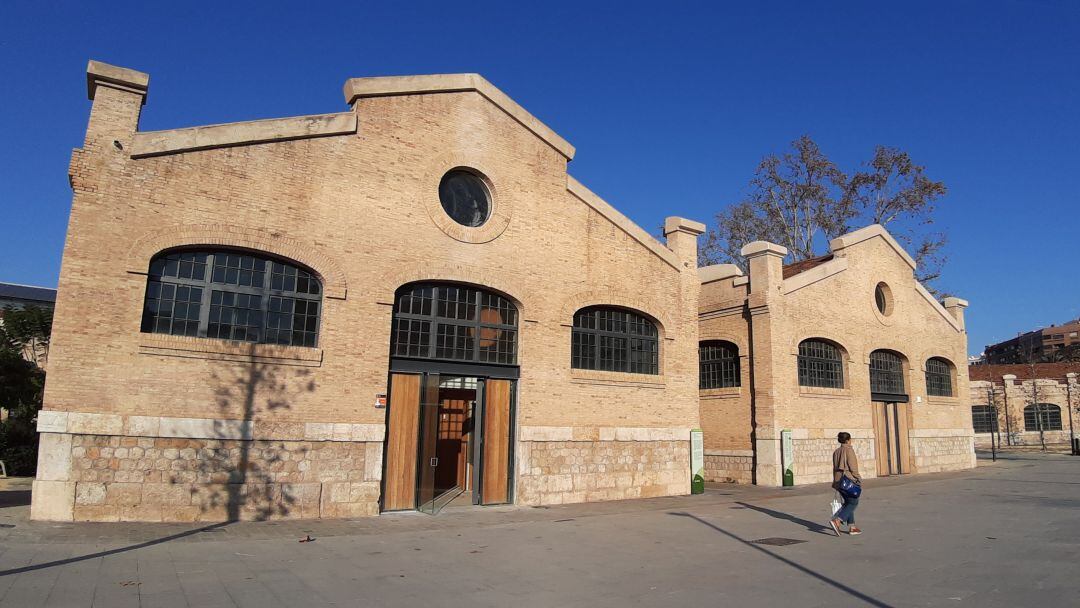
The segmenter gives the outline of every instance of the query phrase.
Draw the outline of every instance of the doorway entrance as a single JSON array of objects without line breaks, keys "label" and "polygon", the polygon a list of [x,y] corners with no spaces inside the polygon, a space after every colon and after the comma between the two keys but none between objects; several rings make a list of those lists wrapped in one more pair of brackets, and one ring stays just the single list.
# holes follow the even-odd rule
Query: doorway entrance
[{"label": "doorway entrance", "polygon": [[480,287],[459,284],[422,282],[404,285],[395,294],[390,347],[390,379],[382,501],[382,510],[417,510],[434,514],[448,504],[486,505],[512,502],[512,484],[514,399],[519,370],[517,365],[518,307],[508,297]]},{"label": "doorway entrance", "polygon": [[887,476],[911,473],[909,447],[909,415],[907,403],[874,401],[872,405],[873,411],[873,422],[878,476]]},{"label": "doorway entrance", "polygon": [[415,510],[435,515],[446,506],[491,505],[511,502],[510,473],[512,469],[513,405],[514,381],[509,379],[429,373],[392,373],[391,382],[382,510]]}]

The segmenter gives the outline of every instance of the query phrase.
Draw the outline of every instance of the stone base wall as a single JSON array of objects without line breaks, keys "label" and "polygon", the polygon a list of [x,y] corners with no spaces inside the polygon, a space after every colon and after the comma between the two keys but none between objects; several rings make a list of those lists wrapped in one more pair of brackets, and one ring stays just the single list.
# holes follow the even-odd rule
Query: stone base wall
[{"label": "stone base wall", "polygon": [[910,453],[916,473],[929,473],[967,469],[976,466],[974,450],[974,441],[972,436],[910,437]]},{"label": "stone base wall", "polygon": [[526,505],[547,505],[690,494],[690,445],[688,440],[646,441],[571,441],[519,441],[517,456],[516,503]]},{"label": "stone base wall", "polygon": [[[794,475],[794,484],[799,485],[832,482],[832,455],[839,445],[834,437],[829,438],[801,439],[793,439]],[[852,437],[851,442],[859,461],[859,471],[863,478],[876,478],[876,460],[873,439],[862,437]]]},{"label": "stone base wall", "polygon": [[[1042,442],[1038,432],[1015,432],[1007,437],[1004,428],[1000,435],[1001,447],[1016,446],[1041,446]],[[1044,437],[1046,445],[1062,445],[1069,446],[1070,436],[1068,430],[1062,431],[1044,431]],[[991,449],[991,436],[987,432],[975,435],[975,446],[981,449]],[[998,441],[997,436],[994,441]]]},{"label": "stone base wall", "polygon": [[[34,519],[89,521],[159,521],[172,522],[360,517],[378,514],[382,457],[382,442],[302,441],[170,438],[53,434],[42,434],[43,449],[68,450],[67,458],[54,454],[50,461],[70,461],[67,478],[35,481]],[[62,472],[54,471],[52,477],[65,477]]]},{"label": "stone base wall", "polygon": [[704,458],[704,477],[707,482],[738,483],[748,484],[753,483],[753,451],[706,451]]}]

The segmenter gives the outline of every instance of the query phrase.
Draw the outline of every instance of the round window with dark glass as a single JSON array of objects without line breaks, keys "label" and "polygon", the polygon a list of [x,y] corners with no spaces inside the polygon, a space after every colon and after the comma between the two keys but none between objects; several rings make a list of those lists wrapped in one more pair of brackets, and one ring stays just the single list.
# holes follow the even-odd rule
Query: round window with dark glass
[{"label": "round window with dark glass", "polygon": [[478,176],[470,172],[462,170],[452,170],[443,177],[439,186],[439,197],[444,211],[457,223],[467,227],[477,227],[485,223],[490,216],[491,204],[488,188]]},{"label": "round window with dark glass", "polygon": [[891,290],[886,283],[882,282],[876,286],[875,293],[875,304],[877,309],[882,315],[887,316],[891,315],[893,306]]}]

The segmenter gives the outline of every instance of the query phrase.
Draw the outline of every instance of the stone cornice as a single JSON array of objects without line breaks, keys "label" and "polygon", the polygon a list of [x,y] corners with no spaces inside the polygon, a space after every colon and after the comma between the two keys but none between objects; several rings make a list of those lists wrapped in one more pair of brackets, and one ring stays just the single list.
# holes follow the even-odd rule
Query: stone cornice
[{"label": "stone cornice", "polygon": [[826,279],[841,272],[845,271],[848,267],[848,259],[841,257],[837,257],[832,260],[809,270],[799,273],[788,279],[784,280],[781,285],[781,295],[787,295],[810,285]]},{"label": "stone cornice", "polygon": [[358,98],[404,95],[414,95],[465,92],[475,92],[487,99],[566,158],[572,160],[575,153],[574,147],[479,74],[465,73],[461,74],[445,74],[356,78],[348,79],[344,86],[345,101],[352,106]]},{"label": "stone cornice", "polygon": [[357,115],[350,112],[229,123],[158,131],[139,132],[134,135],[131,153],[133,159],[219,148],[331,136],[355,134],[357,130]]},{"label": "stone cornice", "polygon": [[677,270],[681,270],[680,261],[673,251],[662,245],[644,230],[612,206],[571,176],[567,174],[567,190],[571,194],[596,211]]}]

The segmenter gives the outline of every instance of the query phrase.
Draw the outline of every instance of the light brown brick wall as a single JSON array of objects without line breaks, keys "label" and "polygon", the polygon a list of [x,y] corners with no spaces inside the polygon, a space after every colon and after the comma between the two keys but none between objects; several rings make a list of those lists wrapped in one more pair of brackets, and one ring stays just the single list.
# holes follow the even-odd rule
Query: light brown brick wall
[{"label": "light brown brick wall", "polygon": [[[393,294],[402,284],[419,279],[469,282],[504,292],[517,302],[520,310],[518,425],[690,428],[697,426],[697,280],[692,246],[674,265],[568,190],[567,159],[477,92],[363,98],[354,107],[360,123],[357,134],[210,149],[137,159],[129,157],[141,96],[99,85],[83,149],[75,151],[70,169],[74,196],[59,285],[50,374],[45,395],[46,410],[128,415],[267,421],[383,424],[386,410],[373,408],[375,394],[386,392]],[[139,333],[149,257],[163,247],[198,243],[254,248],[301,260],[327,279],[318,349],[231,346],[216,340],[172,338]],[[575,309],[594,303],[631,307],[658,319],[661,331],[661,375],[642,378],[624,374],[586,373],[570,369],[571,321]],[[428,214],[438,207],[437,183],[447,169],[464,165],[480,170],[493,182],[495,204],[513,210],[504,232],[486,243],[463,242],[444,232]]]},{"label": "light brown brick wall", "polygon": [[[737,448],[731,422],[741,424],[755,414],[759,484],[780,485],[780,432],[786,428],[794,431],[796,484],[831,479],[829,455],[836,446],[836,432],[846,430],[864,441],[861,468],[872,475],[877,468],[869,438],[873,437],[869,379],[869,356],[875,348],[899,351],[907,360],[905,383],[911,402],[911,450],[919,449],[920,457],[913,457],[916,472],[974,466],[966,358],[967,334],[956,328],[918,292],[912,270],[883,238],[874,237],[846,247],[836,256],[848,264],[845,269],[790,291],[801,275],[768,285],[780,272],[767,270],[766,257],[751,261],[749,287],[735,278],[703,285],[700,313],[701,336],[731,334],[748,343],[752,334],[739,323],[742,317],[731,313],[739,302],[749,314],[753,334],[753,391],[757,401],[752,411],[749,397],[720,406],[716,399],[700,392],[706,446]],[[845,388],[837,390],[799,387],[797,369],[797,349],[801,340],[817,337],[837,342],[845,351]],[[927,396],[924,365],[930,357],[942,357],[954,364],[953,397]],[[879,315],[875,306],[874,289],[882,281],[890,285],[894,309],[890,316]],[[779,268],[779,257],[768,261]],[[922,435],[934,435],[932,442]]]}]

